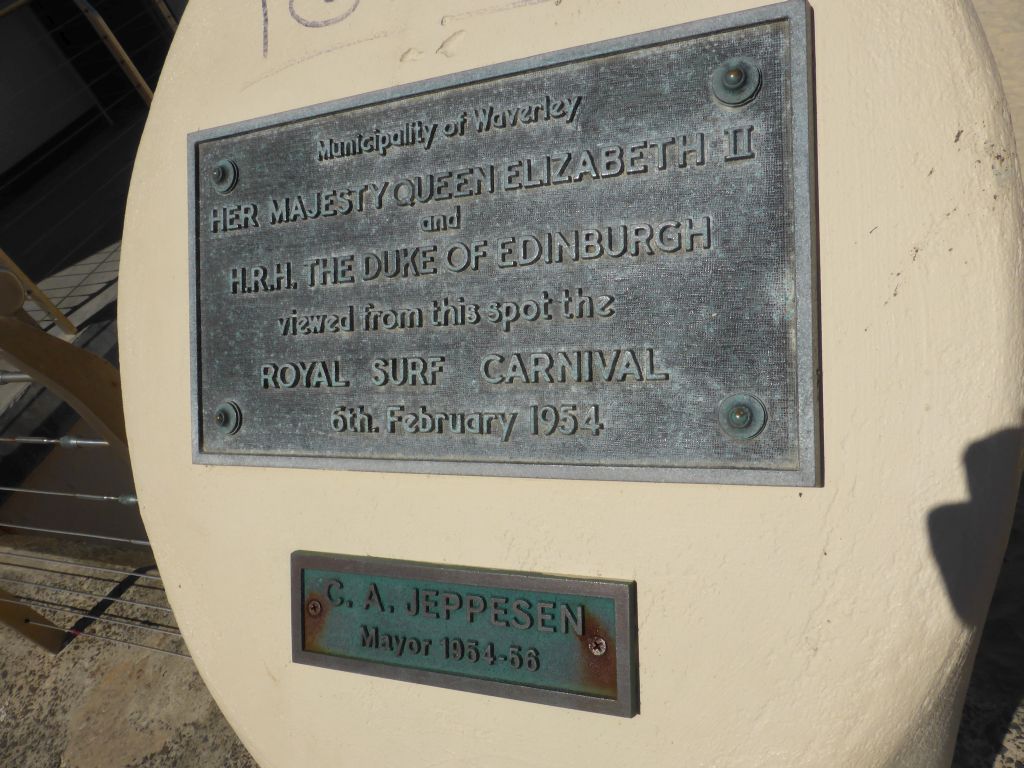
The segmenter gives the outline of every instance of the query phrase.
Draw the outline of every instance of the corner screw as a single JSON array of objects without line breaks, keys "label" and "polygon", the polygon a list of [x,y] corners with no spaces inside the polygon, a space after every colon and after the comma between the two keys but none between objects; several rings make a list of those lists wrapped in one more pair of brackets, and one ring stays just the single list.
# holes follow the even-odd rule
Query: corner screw
[{"label": "corner screw", "polygon": [[607,642],[604,638],[597,636],[590,638],[588,643],[588,647],[591,653],[595,656],[603,656],[607,650]]},{"label": "corner screw", "polygon": [[754,62],[741,58],[733,58],[720,63],[711,74],[710,85],[712,93],[719,102],[729,107],[739,107],[752,101],[757,96],[762,83],[761,70]]},{"label": "corner screw", "polygon": [[308,602],[307,607],[307,611],[310,616],[315,618],[322,614],[322,604],[317,600],[313,599]]},{"label": "corner screw", "polygon": [[767,422],[767,410],[761,401],[752,395],[744,394],[737,394],[726,398],[719,404],[719,422],[721,427],[729,436],[740,439],[752,439],[762,432]]},{"label": "corner screw", "polygon": [[242,415],[240,407],[232,401],[225,401],[218,406],[214,413],[213,418],[214,422],[221,432],[227,435],[232,435],[238,432],[242,423]]},{"label": "corner screw", "polygon": [[238,180],[238,167],[234,161],[227,159],[221,159],[211,170],[211,178],[214,184],[215,189],[221,194],[227,194],[234,188]]}]

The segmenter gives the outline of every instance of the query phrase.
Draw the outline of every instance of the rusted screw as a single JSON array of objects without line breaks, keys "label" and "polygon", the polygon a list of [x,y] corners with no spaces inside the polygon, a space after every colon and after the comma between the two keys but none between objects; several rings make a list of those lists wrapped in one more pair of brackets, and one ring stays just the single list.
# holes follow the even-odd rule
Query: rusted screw
[{"label": "rusted screw", "polygon": [[310,616],[315,618],[319,616],[322,612],[322,604],[317,600],[313,599],[308,602],[307,607],[307,611]]},{"label": "rusted screw", "polygon": [[588,643],[588,647],[591,653],[596,656],[603,656],[607,650],[607,643],[605,639],[601,637],[596,636],[591,638]]}]

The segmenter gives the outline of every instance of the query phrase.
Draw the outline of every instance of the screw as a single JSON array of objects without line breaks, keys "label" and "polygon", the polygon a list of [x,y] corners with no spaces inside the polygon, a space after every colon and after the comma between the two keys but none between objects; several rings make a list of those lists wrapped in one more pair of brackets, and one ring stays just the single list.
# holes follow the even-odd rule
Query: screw
[{"label": "screw", "polygon": [[227,194],[234,188],[238,180],[238,168],[234,161],[227,159],[222,159],[213,166],[210,173],[216,190],[221,194]]},{"label": "screw", "polygon": [[588,643],[588,647],[591,653],[595,656],[603,656],[607,650],[607,642],[604,638],[597,636],[590,638]]},{"label": "screw", "polygon": [[739,67],[735,67],[725,72],[722,79],[725,86],[730,89],[734,90],[742,86],[746,80],[746,74],[743,69]]},{"label": "screw", "polygon": [[729,411],[728,418],[730,425],[735,429],[744,429],[749,426],[753,419],[753,414],[750,408],[746,405],[738,404]]},{"label": "screw", "polygon": [[763,430],[767,420],[767,411],[760,399],[748,394],[737,394],[726,398],[719,405],[719,421],[723,430],[732,437],[742,439],[750,439],[755,437]]},{"label": "screw", "polygon": [[736,107],[746,104],[753,100],[759,92],[761,85],[761,73],[759,68],[754,62],[740,58],[733,58],[720,63],[713,71],[710,78],[710,85],[713,96],[721,103],[727,106]]},{"label": "screw", "polygon": [[228,435],[232,435],[238,432],[242,423],[242,413],[240,407],[232,401],[225,401],[218,406],[213,415],[213,420],[220,431]]},{"label": "screw", "polygon": [[322,612],[322,604],[317,600],[313,599],[308,602],[307,607],[307,611],[310,616],[315,618],[319,616]]}]

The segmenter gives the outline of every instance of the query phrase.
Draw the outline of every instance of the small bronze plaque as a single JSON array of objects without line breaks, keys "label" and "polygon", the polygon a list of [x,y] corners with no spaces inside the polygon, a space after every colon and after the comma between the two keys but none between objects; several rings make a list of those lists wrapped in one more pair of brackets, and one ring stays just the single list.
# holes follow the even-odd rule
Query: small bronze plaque
[{"label": "small bronze plaque", "polygon": [[372,558],[298,552],[292,555],[293,613],[293,658],[295,662],[592,711],[630,717],[639,711],[637,664],[635,583],[434,565]]},{"label": "small bronze plaque", "polygon": [[809,72],[809,8],[797,1],[544,55],[191,135],[194,458],[196,462],[550,477],[807,485],[819,481],[812,99]]}]

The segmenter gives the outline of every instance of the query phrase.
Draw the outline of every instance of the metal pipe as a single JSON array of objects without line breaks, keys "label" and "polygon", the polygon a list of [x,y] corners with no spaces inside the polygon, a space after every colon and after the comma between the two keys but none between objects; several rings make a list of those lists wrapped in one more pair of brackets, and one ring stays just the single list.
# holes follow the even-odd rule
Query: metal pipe
[{"label": "metal pipe", "polygon": [[29,489],[17,487],[0,486],[0,491],[5,491],[15,493],[23,493],[71,498],[75,498],[81,500],[93,501],[114,502],[126,506],[132,506],[137,504],[138,500],[136,496],[132,494],[125,494],[118,496],[87,494],[71,492],[48,491],[35,489]]},{"label": "metal pipe", "polygon": [[56,529],[52,529],[15,524],[4,522],[0,522],[0,528],[7,528],[42,533],[73,536],[143,546],[150,547],[150,542],[146,540],[140,540],[125,538],[108,536]]},{"label": "metal pipe", "polygon": [[190,655],[174,651],[167,650],[156,647],[108,637],[74,630],[64,630],[58,627],[54,627],[29,620],[25,620],[27,624],[42,626],[50,629],[70,634],[76,637],[86,637],[113,643],[144,649],[175,656],[191,659]]},{"label": "metal pipe", "polygon": [[109,447],[109,442],[98,439],[81,438],[69,435],[58,438],[49,438],[29,436],[0,437],[0,443],[5,443],[39,445],[52,445],[64,448],[93,447]]},{"label": "metal pipe", "polygon": [[0,385],[14,383],[32,382],[31,376],[25,373],[12,371],[0,371]]},{"label": "metal pipe", "polygon": [[159,611],[167,613],[173,613],[170,608],[143,602],[135,601],[117,597],[98,595],[92,593],[60,587],[6,577],[0,577],[0,582],[4,582],[49,590],[91,598],[98,602],[111,601]]},{"label": "metal pipe", "polygon": [[124,577],[132,577],[151,580],[162,581],[161,577],[157,575],[135,573],[112,568],[81,563],[54,558],[50,558],[36,555],[17,553],[5,550],[0,550],[0,556],[20,558],[53,564],[89,569],[102,572],[114,574]]},{"label": "metal pipe", "polygon": [[96,622],[105,623],[153,631],[176,637],[181,637],[180,631],[175,629],[140,621],[135,621],[119,617],[103,616],[93,616],[62,606],[21,598],[15,600],[0,598],[0,603],[23,605],[35,608],[53,610],[76,617],[89,619]]}]

